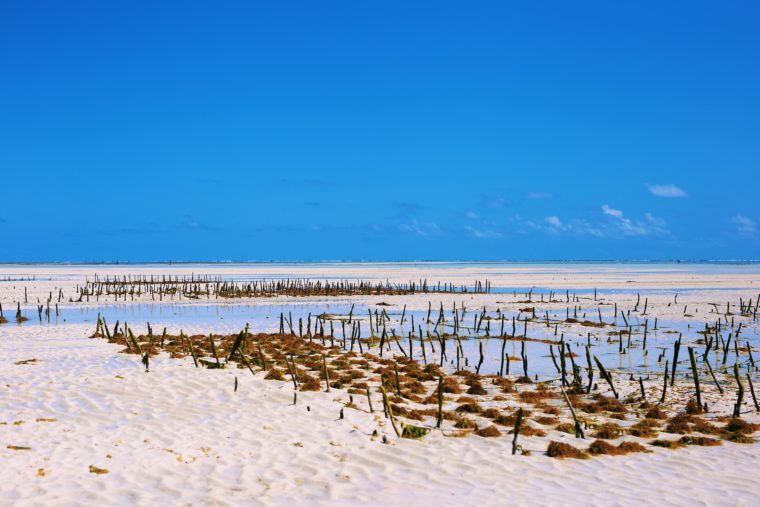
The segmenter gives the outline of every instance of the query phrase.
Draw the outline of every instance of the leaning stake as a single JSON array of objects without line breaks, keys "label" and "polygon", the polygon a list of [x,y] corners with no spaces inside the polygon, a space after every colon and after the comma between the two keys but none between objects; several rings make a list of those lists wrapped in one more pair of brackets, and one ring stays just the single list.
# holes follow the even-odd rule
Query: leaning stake
[{"label": "leaning stake", "polygon": [[594,359],[600,371],[601,376],[606,380],[612,390],[613,394],[616,399],[619,397],[617,392],[615,388],[611,377],[600,361],[597,356],[594,356]]},{"label": "leaning stake", "polygon": [[695,359],[693,347],[688,347],[688,349],[694,382],[696,390],[697,404],[698,402],[699,407],[702,407],[701,394],[698,371]]}]

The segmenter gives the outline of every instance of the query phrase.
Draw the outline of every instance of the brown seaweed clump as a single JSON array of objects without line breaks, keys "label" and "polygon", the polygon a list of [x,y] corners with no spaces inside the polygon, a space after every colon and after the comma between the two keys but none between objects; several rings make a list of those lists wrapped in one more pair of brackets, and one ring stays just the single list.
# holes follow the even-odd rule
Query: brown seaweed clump
[{"label": "brown seaweed clump", "polygon": [[685,410],[686,414],[694,414],[698,415],[704,412],[702,407],[698,404],[694,398],[690,398],[686,405]]},{"label": "brown seaweed clump", "polygon": [[318,391],[322,388],[319,380],[312,376],[304,374],[300,383],[300,391]]},{"label": "brown seaweed clump", "polygon": [[555,430],[565,433],[570,434],[575,434],[575,425],[572,423],[568,422],[564,422],[559,424],[555,427]]},{"label": "brown seaweed clump", "polygon": [[535,418],[536,422],[543,425],[555,425],[559,423],[559,419],[555,417],[549,416],[539,416]]},{"label": "brown seaweed clump", "polygon": [[493,383],[499,386],[502,393],[514,393],[514,383],[509,379],[505,377],[497,377],[493,379]]},{"label": "brown seaweed clump", "polygon": [[629,428],[629,433],[633,436],[644,438],[653,438],[657,436],[659,432],[657,431],[658,423],[653,419],[643,419],[638,422]]},{"label": "brown seaweed clump", "polygon": [[580,409],[588,413],[594,413],[606,412],[615,415],[621,415],[626,414],[627,410],[624,404],[615,398],[605,396],[601,394],[597,394],[593,396],[594,402],[585,403],[581,405]]},{"label": "brown seaweed clump", "polygon": [[460,417],[455,421],[454,427],[458,429],[477,429],[478,427],[472,420],[466,417]]},{"label": "brown seaweed clump", "polygon": [[482,437],[498,437],[502,435],[495,425],[491,425],[483,429],[475,430],[475,434]]},{"label": "brown seaweed clump", "polygon": [[739,433],[745,435],[750,434],[760,429],[760,424],[753,424],[746,421],[738,417],[734,417],[728,422],[724,429],[730,433]]},{"label": "brown seaweed clump", "polygon": [[659,439],[650,442],[650,444],[654,446],[659,447],[670,449],[676,449],[680,448],[685,445],[679,441],[681,440],[673,440]]},{"label": "brown seaweed clump", "polygon": [[648,452],[645,447],[635,442],[623,442],[617,446],[608,443],[602,440],[595,440],[589,447],[589,452],[593,455],[623,455],[634,452]]},{"label": "brown seaweed clump", "polygon": [[655,406],[649,409],[645,414],[645,418],[649,419],[653,419],[662,420],[667,419],[667,415],[662,410]]},{"label": "brown seaweed clump", "polygon": [[282,381],[286,380],[281,369],[276,368],[272,368],[267,374],[264,379],[273,380],[278,380]]},{"label": "brown seaweed clump", "polygon": [[547,448],[546,454],[550,457],[560,459],[568,458],[581,459],[588,459],[589,455],[584,451],[569,444],[553,441],[551,441]]},{"label": "brown seaweed clump", "polygon": [[613,439],[618,438],[621,434],[622,428],[614,423],[605,423],[599,427],[593,436],[598,439]]},{"label": "brown seaweed clump", "polygon": [[679,443],[686,445],[711,446],[718,446],[722,444],[720,440],[712,438],[705,437],[689,436],[684,436],[679,439]]},{"label": "brown seaweed clump", "polygon": [[730,420],[722,430],[722,438],[735,443],[754,443],[755,439],[750,436],[753,433],[759,429],[760,425],[750,423],[740,418],[730,418]]},{"label": "brown seaweed clump", "polygon": [[689,424],[692,420],[692,416],[688,414],[680,414],[671,418],[668,423],[665,429],[668,433],[683,434],[691,433],[692,431],[690,424]]},{"label": "brown seaweed clump", "polygon": [[488,393],[487,392],[484,388],[480,382],[475,381],[474,380],[467,391],[467,394],[474,395],[485,395]]},{"label": "brown seaweed clump", "polygon": [[475,414],[479,413],[483,411],[482,407],[476,402],[468,402],[460,405],[456,408],[456,412],[463,413],[471,413]]},{"label": "brown seaweed clump", "polygon": [[501,414],[498,409],[494,408],[490,408],[483,410],[480,415],[485,418],[491,419],[495,419],[498,418]]},{"label": "brown seaweed clump", "polygon": [[[523,424],[520,428],[520,436],[524,436],[528,437],[535,436],[542,437],[546,436],[546,432],[544,430],[528,425]],[[509,435],[514,433],[514,429],[509,431]]]},{"label": "brown seaweed clump", "polygon": [[460,394],[462,391],[460,386],[456,378],[452,377],[444,377],[443,382],[443,392],[451,394]]},{"label": "brown seaweed clump", "polygon": [[619,449],[627,453],[638,452],[650,452],[643,446],[636,442],[632,442],[626,441],[618,444],[618,449]]}]

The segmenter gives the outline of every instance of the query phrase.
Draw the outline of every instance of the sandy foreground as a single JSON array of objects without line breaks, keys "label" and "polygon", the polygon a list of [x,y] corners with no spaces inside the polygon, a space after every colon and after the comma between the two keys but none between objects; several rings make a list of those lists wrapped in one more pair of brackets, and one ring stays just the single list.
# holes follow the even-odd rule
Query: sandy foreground
[{"label": "sandy foreground", "polygon": [[[757,505],[760,501],[760,444],[736,444],[582,460],[557,460],[544,456],[545,441],[526,440],[531,456],[512,456],[508,439],[452,438],[433,432],[420,441],[395,438],[380,412],[369,413],[365,399],[355,399],[356,408],[344,409],[345,419],[338,418],[350,396],[345,392],[300,392],[295,406],[291,383],[266,380],[243,369],[207,370],[194,368],[191,360],[170,359],[166,354],[152,359],[150,373],[145,373],[138,356],[119,354],[120,346],[92,338],[93,324],[40,325],[32,322],[0,324],[0,504],[5,505],[451,505],[596,505],[652,503],[726,505]],[[623,267],[625,274],[603,265],[588,272],[571,265],[562,274],[522,272],[536,268],[468,267],[454,273],[437,268],[392,268],[369,265],[327,267],[295,266],[276,269],[290,276],[306,276],[321,269],[325,276],[408,280],[422,277],[467,283],[484,277],[506,286],[599,287],[697,288],[702,291],[689,297],[728,300],[731,291],[754,298],[760,283],[756,267],[687,272],[679,269]],[[70,289],[96,270],[92,267],[2,266],[0,276],[36,275],[30,299],[59,287]],[[113,267],[110,274],[215,272],[197,267]],[[0,297],[8,317],[11,303],[19,300],[24,283],[1,282]],[[235,266],[214,269],[261,274],[272,267],[242,268]],[[554,437],[578,445],[573,435],[559,434]],[[422,298],[408,299],[422,307]]]}]

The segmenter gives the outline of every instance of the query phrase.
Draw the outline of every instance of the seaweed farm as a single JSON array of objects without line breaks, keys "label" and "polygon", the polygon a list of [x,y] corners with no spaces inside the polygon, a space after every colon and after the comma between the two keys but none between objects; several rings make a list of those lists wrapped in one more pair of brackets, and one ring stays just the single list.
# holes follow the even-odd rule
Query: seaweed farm
[{"label": "seaweed farm", "polygon": [[[313,473],[342,473],[348,477],[394,473],[398,458],[447,476],[450,481],[472,484],[471,476],[456,477],[456,470],[489,460],[509,461],[512,472],[531,469],[531,481],[547,472],[569,477],[581,473],[574,463],[599,463],[607,473],[625,477],[628,461],[645,471],[654,466],[679,467],[688,462],[710,467],[702,453],[721,452],[715,463],[753,458],[760,429],[757,361],[760,357],[759,294],[753,289],[754,275],[715,284],[713,272],[693,274],[693,288],[674,270],[656,287],[625,287],[608,280],[609,272],[589,270],[588,279],[571,278],[566,286],[529,286],[531,275],[504,275],[489,267],[430,267],[418,281],[404,281],[405,268],[380,276],[352,277],[337,267],[303,277],[303,267],[287,268],[279,279],[258,268],[242,277],[210,266],[208,275],[129,273],[127,267],[100,276],[61,269],[13,275],[2,287],[1,345],[6,349],[7,404],[0,427],[7,459],[26,460],[29,468],[53,475],[55,468],[33,458],[54,441],[75,442],[70,469],[119,480],[140,473],[131,462],[146,454],[170,477],[179,462],[190,474],[196,464],[235,466],[258,459],[248,449],[261,448],[273,470],[256,467],[256,476],[271,486],[288,479],[287,462],[300,459],[312,464],[334,454],[339,461]],[[624,276],[643,281],[648,267]],[[320,478],[330,488],[350,479]]]},{"label": "seaweed farm", "polygon": [[[342,390],[351,395],[351,406],[381,407],[397,437],[422,438],[433,429],[460,436],[500,437],[511,433],[516,451],[518,438],[545,437],[550,431],[563,431],[585,439],[587,435],[603,439],[632,436],[637,450],[666,445],[655,437],[661,432],[674,438],[667,446],[689,444],[692,432],[716,446],[715,435],[731,442],[751,442],[755,426],[749,423],[739,433],[728,429],[744,412],[759,410],[755,389],[760,325],[757,316],[759,298],[690,302],[690,294],[634,294],[613,294],[596,290],[579,293],[566,290],[491,293],[490,281],[457,286],[453,283],[344,281],[272,280],[238,282],[200,276],[181,278],[125,275],[119,278],[97,277],[74,289],[79,297],[68,302],[97,304],[55,310],[52,322],[49,304],[56,299],[51,291],[45,305],[34,305],[38,325],[94,323],[92,338],[103,338],[122,347],[120,353],[137,355],[148,372],[152,358],[164,354],[203,369],[237,368],[268,379],[292,384],[295,404],[298,392]],[[601,450],[598,442],[581,453],[620,454],[620,448]],[[18,302],[16,318],[35,324]],[[549,456],[565,456],[550,443],[546,451]],[[383,300],[353,302],[351,295]],[[227,299],[250,301],[227,304]],[[722,404],[733,410],[714,410]],[[57,301],[66,299],[59,289]]]},{"label": "seaweed farm", "polygon": [[[366,295],[406,295],[418,293],[468,293],[468,286],[455,287],[452,283],[428,284],[427,279],[416,282],[399,283],[343,280],[341,281],[298,279],[243,281],[225,280],[220,277],[196,276],[189,277],[172,277],[148,275],[138,276],[125,275],[120,278],[99,278],[96,274],[93,281],[86,280],[84,287],[77,287],[79,303],[84,297],[88,302],[92,295],[97,301],[102,297],[112,297],[116,301],[146,294],[153,300],[163,301],[164,296],[190,299],[211,298],[217,299],[274,297],[279,296],[343,296]],[[489,282],[476,281],[471,290],[475,293],[489,292]]]},{"label": "seaweed farm", "polygon": [[[610,368],[622,372],[651,375],[661,373],[661,365],[680,338],[682,345],[711,350],[719,365],[733,364],[728,357],[753,366],[752,347],[758,347],[757,299],[679,305],[677,292],[668,300],[660,293],[656,297],[664,303],[664,312],[640,294],[627,294],[632,306],[628,308],[598,292],[582,293],[499,293],[480,306],[472,291],[467,299],[452,297],[445,307],[442,300],[415,299],[412,306],[388,297],[374,303],[353,300],[342,295],[313,294],[282,300],[282,294],[272,292],[262,304],[253,296],[249,302],[219,303],[206,299],[169,302],[100,303],[50,310],[50,303],[29,306],[17,303],[12,319],[20,318],[46,325],[106,322],[131,322],[144,327],[150,323],[177,331],[189,325],[229,334],[245,327],[253,331],[285,331],[297,337],[329,336],[344,348],[357,349],[361,346],[380,355],[400,355],[438,364],[441,368],[455,371],[481,363],[479,373],[509,373],[511,366],[502,357],[521,362],[523,350],[529,361],[530,375],[545,380],[556,375],[558,347],[567,347],[574,358],[588,348],[598,355],[610,360]],[[138,298],[155,298],[154,294],[135,292]],[[681,295],[681,301],[688,300],[689,292]]]}]

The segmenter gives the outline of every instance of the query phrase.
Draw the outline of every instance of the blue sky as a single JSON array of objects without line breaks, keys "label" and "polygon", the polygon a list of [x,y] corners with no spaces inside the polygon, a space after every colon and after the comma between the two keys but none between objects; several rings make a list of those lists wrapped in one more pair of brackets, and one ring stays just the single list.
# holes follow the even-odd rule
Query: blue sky
[{"label": "blue sky", "polygon": [[760,246],[760,8],[756,2],[123,2],[5,2],[0,5],[0,261],[220,260],[603,259],[757,259]]}]

